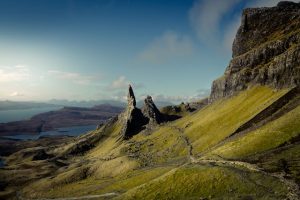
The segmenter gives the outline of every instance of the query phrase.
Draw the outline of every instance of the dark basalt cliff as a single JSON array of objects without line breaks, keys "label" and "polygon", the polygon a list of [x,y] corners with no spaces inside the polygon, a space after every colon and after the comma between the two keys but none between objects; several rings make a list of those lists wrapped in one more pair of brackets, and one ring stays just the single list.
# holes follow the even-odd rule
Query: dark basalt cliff
[{"label": "dark basalt cliff", "polygon": [[223,76],[213,82],[210,98],[210,102],[220,98],[233,95],[236,91],[240,91],[246,89],[250,86],[255,84],[271,86],[275,88],[293,87],[300,84],[300,3],[286,2],[280,2],[277,6],[269,8],[248,8],[243,11],[242,22],[234,41],[233,46],[233,57]]}]

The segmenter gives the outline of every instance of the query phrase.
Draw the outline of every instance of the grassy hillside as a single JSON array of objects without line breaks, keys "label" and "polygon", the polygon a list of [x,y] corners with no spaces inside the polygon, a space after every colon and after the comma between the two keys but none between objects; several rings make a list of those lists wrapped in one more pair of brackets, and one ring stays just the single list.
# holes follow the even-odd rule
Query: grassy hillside
[{"label": "grassy hillside", "polygon": [[263,152],[267,150],[272,149],[281,145],[292,139],[297,137],[300,133],[300,105],[297,108],[289,112],[283,116],[278,119],[271,122],[262,127],[251,132],[223,145],[210,153],[212,154],[216,154],[224,158],[231,159],[235,159],[242,158],[248,156],[252,154]]},{"label": "grassy hillside", "polygon": [[164,176],[149,182],[141,186],[128,191],[128,192],[116,199],[195,199],[274,199],[282,199],[286,197],[287,189],[282,183],[276,181],[275,178],[266,176],[256,172],[250,172],[244,169],[216,166],[206,166],[188,165],[172,171]]},{"label": "grassy hillside", "polygon": [[287,92],[288,90],[275,91],[267,87],[256,86],[233,97],[226,99],[222,99],[212,104],[205,107],[199,111],[193,114],[188,114],[184,117],[176,121],[165,124],[159,127],[150,134],[139,134],[132,138],[130,144],[125,151],[135,155],[144,162],[158,163],[165,162],[169,162],[175,159],[186,158],[188,157],[189,151],[191,148],[191,154],[198,157],[204,151],[206,151],[230,135],[243,124],[252,118],[271,104]]},{"label": "grassy hillside", "polygon": [[198,112],[185,117],[171,124],[184,130],[184,133],[189,139],[193,146],[193,153],[198,154],[219,142],[230,135],[243,124],[267,107],[287,92],[288,90],[275,91],[267,87],[255,86],[248,90],[240,93],[232,98],[222,99],[204,108]]},{"label": "grassy hillside", "polygon": [[[235,137],[230,137],[240,126],[247,122],[288,92],[288,89],[275,91],[270,88],[261,86],[255,86],[232,97],[221,99],[193,113],[188,113],[179,120],[162,124],[145,130],[126,141],[121,141],[119,133],[122,127],[120,120],[78,138],[71,143],[54,148],[50,152],[60,155],[63,159],[64,166],[53,165],[55,172],[50,177],[39,179],[35,171],[31,171],[35,178],[30,180],[23,189],[21,195],[27,198],[45,198],[72,197],[90,195],[113,195],[108,198],[127,199],[232,199],[281,199],[295,195],[294,187],[290,187],[291,183],[275,173],[280,173],[288,167],[288,174],[297,181],[299,176],[298,170],[299,164],[298,147],[296,143],[289,144],[293,146],[280,151],[268,153],[287,144],[297,137],[300,130],[300,106],[287,113],[266,125]],[[20,152],[11,156],[16,169],[26,167],[22,161]],[[26,165],[32,165],[32,157],[26,157]],[[14,181],[14,175],[0,170],[0,174],[11,174],[9,180]],[[100,200],[107,197],[98,196]],[[85,150],[77,154],[78,150]],[[68,155],[65,159],[62,155]],[[87,142],[92,145],[86,146]],[[43,168],[42,163],[39,169]]]}]

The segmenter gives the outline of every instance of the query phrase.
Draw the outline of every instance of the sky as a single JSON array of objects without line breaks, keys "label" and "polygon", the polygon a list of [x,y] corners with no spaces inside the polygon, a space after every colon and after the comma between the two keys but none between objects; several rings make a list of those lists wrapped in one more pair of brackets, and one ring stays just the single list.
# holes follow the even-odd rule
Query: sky
[{"label": "sky", "polygon": [[231,45],[240,23],[242,8],[249,7],[274,6],[280,1],[274,0],[156,0],[6,0],[0,0],[0,100],[29,101],[46,101],[52,99],[83,100],[99,100],[104,99],[125,100],[128,84],[132,84],[137,98],[141,99],[148,95],[152,95],[154,100],[171,102],[192,101],[209,95],[212,81],[222,75],[231,58]]}]

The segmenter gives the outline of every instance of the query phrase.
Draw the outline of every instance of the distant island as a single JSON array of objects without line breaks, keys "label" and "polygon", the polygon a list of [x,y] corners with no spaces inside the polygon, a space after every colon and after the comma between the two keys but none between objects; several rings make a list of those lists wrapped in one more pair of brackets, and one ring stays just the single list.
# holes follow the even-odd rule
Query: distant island
[{"label": "distant island", "polygon": [[0,101],[0,111],[9,110],[18,110],[38,108],[51,107],[57,107],[58,105],[56,104],[40,102],[24,101],[12,101],[6,100],[4,101]]},{"label": "distant island", "polygon": [[96,106],[90,108],[74,107],[65,107],[61,109],[55,111],[51,111],[39,114],[34,116],[28,120],[5,123],[0,123],[0,136],[16,135],[27,134],[37,134],[41,132],[46,131],[54,130],[58,128],[77,126],[98,125],[108,119],[120,113],[123,109],[122,107],[112,106],[108,104],[104,104]]}]

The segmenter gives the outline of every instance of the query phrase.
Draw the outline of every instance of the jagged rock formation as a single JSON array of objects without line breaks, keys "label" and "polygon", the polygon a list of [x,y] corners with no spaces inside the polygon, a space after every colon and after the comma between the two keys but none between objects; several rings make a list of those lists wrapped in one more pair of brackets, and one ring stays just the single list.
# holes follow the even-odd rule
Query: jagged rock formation
[{"label": "jagged rock formation", "polygon": [[149,123],[154,123],[158,124],[162,122],[163,121],[163,117],[159,110],[157,108],[153,101],[151,96],[147,96],[145,100],[144,101],[144,107],[143,105],[142,111],[143,115],[148,119],[149,119]]},{"label": "jagged rock formation", "polygon": [[128,139],[137,133],[144,129],[145,125],[150,121],[142,114],[141,110],[136,107],[136,101],[132,87],[129,84],[128,94],[127,98],[128,102],[127,107],[124,113],[123,112],[121,117],[123,120],[123,126],[121,132],[121,137],[124,139]]},{"label": "jagged rock formation", "polygon": [[145,129],[150,128],[158,124],[162,123],[166,121],[171,121],[177,119],[178,119],[178,117],[166,114],[162,114],[156,106],[151,96],[147,96],[144,101],[144,105],[143,105],[142,109],[137,108],[136,105],[136,101],[132,87],[129,84],[128,92],[127,101],[128,99],[128,104],[126,109],[125,112],[119,115],[119,118],[122,123],[121,138],[119,139],[128,139]]},{"label": "jagged rock formation", "polygon": [[275,88],[293,87],[300,84],[300,3],[286,2],[280,2],[276,7],[268,8],[248,8],[243,11],[242,19],[242,23],[238,31],[233,44],[233,57],[223,76],[213,82],[210,98],[210,102],[222,97],[231,96],[237,91],[243,90],[254,84],[269,85]]}]

